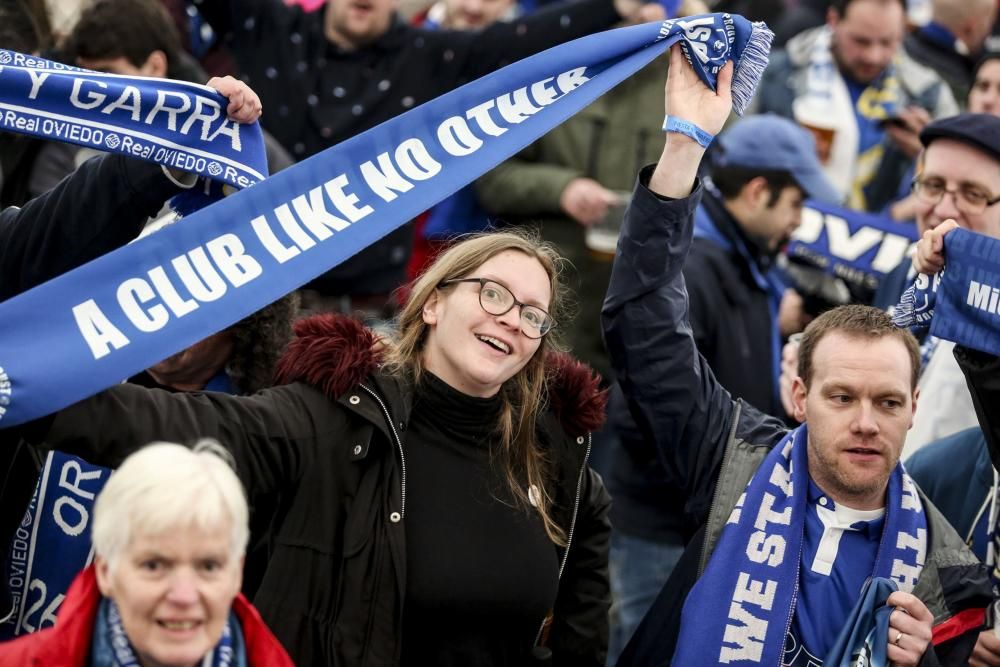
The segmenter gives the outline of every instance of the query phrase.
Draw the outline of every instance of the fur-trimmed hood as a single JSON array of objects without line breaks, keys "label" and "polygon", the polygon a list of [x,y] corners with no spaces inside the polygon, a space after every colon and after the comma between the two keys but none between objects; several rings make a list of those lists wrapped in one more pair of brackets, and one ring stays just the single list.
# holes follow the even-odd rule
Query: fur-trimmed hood
[{"label": "fur-trimmed hood", "polygon": [[[333,401],[377,371],[382,362],[382,355],[376,343],[376,335],[356,319],[344,315],[322,314],[301,320],[295,324],[295,336],[277,365],[275,378],[276,384],[303,382],[319,389]],[[568,435],[577,436],[599,429],[604,424],[607,392],[601,389],[599,376],[586,365],[563,353],[549,353],[547,360],[550,408]]]}]

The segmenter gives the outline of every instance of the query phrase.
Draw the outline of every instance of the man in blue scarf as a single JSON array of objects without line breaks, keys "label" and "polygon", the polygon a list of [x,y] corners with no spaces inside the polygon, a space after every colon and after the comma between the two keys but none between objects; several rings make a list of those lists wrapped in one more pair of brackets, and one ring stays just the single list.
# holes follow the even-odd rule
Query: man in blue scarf
[{"label": "man in blue scarf", "polygon": [[[795,415],[808,424],[794,431],[733,398],[715,379],[692,339],[682,267],[691,243],[694,213],[703,191],[695,176],[705,143],[684,132],[667,131],[668,159],[642,172],[622,232],[604,312],[604,328],[612,362],[643,435],[656,447],[665,473],[688,498],[686,509],[702,526],[621,659],[619,665],[712,664],[822,665],[856,602],[864,582],[873,576],[889,577],[900,588],[887,602],[898,609],[888,616],[887,659],[900,666],[937,658],[942,664],[965,664],[991,594],[988,576],[970,551],[897,463],[916,408],[919,352],[914,338],[895,329],[887,315],[870,307],[843,307],[820,317],[805,331],[794,395]],[[700,100],[668,89],[668,116],[681,118],[672,127],[698,126],[711,135],[725,118],[719,96],[706,92]]]}]

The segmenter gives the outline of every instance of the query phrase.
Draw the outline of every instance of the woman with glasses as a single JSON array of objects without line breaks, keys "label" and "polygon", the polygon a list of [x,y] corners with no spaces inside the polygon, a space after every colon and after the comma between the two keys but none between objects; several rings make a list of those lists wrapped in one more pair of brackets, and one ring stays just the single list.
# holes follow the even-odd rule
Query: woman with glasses
[{"label": "woman with glasses", "polygon": [[550,247],[517,232],[472,237],[446,251],[413,286],[394,339],[381,340],[355,320],[328,314],[301,321],[278,371],[279,386],[245,398],[213,393],[174,394],[123,384],[60,412],[49,422],[37,425],[36,441],[114,467],[140,443],[156,440],[191,442],[206,436],[227,444],[251,501],[280,492],[281,501],[269,540],[270,560],[254,602],[266,622],[299,665],[523,665],[546,659],[575,666],[602,665],[607,644],[609,499],[598,476],[589,469],[590,433],[603,419],[604,398],[591,371],[556,351],[553,336],[562,301],[558,257]]}]

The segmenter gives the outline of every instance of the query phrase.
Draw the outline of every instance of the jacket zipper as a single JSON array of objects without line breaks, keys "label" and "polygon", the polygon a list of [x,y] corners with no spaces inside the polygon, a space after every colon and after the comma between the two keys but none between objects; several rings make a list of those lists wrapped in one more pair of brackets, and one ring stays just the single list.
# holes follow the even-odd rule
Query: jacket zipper
[{"label": "jacket zipper", "polygon": [[[586,472],[590,453],[591,453],[592,443],[591,433],[588,433],[587,440],[587,448],[580,472],[578,478],[574,507],[570,526],[567,536],[567,545],[559,568],[557,580],[561,582],[564,571],[572,543],[581,498],[583,478]],[[537,646],[543,632],[547,618],[541,622],[535,638],[534,645]]]},{"label": "jacket zipper", "polygon": [[381,408],[387,423],[391,431],[400,457],[401,471],[401,497],[400,520],[405,519],[406,483],[406,466],[404,453],[399,436],[391,416],[382,398],[374,390],[363,384],[358,385],[372,396],[377,402]]}]

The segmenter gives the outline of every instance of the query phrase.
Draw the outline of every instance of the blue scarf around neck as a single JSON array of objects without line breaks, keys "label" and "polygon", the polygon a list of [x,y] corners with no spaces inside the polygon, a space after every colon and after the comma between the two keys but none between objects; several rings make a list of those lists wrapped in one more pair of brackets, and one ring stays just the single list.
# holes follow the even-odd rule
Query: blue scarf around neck
[{"label": "blue scarf around neck", "polygon": [[[715,664],[780,666],[786,637],[792,622],[800,579],[799,574],[808,493],[807,428],[804,424],[790,433],[771,450],[746,487],[722,532],[706,568],[684,602],[678,643],[671,664],[676,667]],[[886,517],[873,575],[892,579],[903,591],[912,591],[923,567],[927,538],[926,519],[915,485],[899,464],[890,475],[886,497]]]},{"label": "blue scarf around neck", "polygon": [[[119,610],[115,602],[107,598],[102,598],[99,605],[92,638],[90,660],[87,667],[140,667],[140,662],[130,641],[125,632]],[[210,653],[199,663],[199,667],[247,667],[247,658],[243,635],[239,622],[234,613],[230,611],[229,618],[218,643]]]}]

